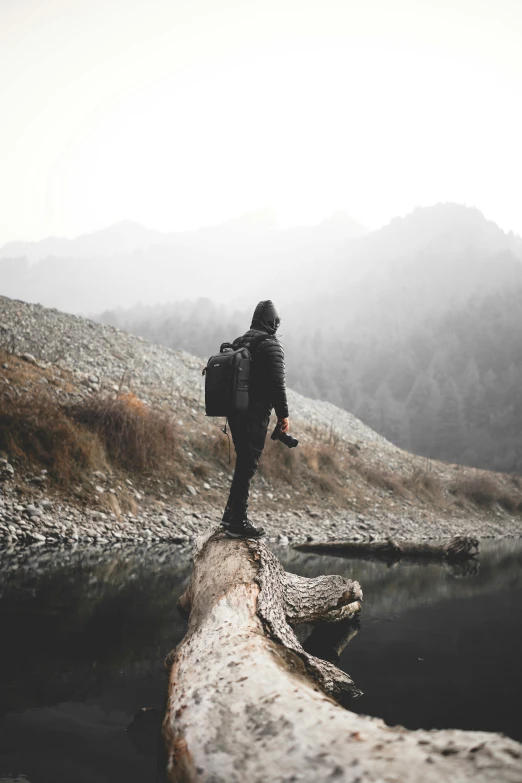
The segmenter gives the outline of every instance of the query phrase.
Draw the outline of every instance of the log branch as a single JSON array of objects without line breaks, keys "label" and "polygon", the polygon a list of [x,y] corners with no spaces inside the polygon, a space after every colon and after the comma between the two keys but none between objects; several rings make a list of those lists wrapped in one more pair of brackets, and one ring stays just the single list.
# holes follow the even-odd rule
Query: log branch
[{"label": "log branch", "polygon": [[397,542],[390,539],[383,541],[345,541],[309,542],[293,546],[296,550],[317,553],[346,557],[374,558],[392,562],[398,561],[402,559],[410,561],[445,561],[453,563],[476,557],[479,549],[478,539],[465,536],[457,536],[448,541],[438,542],[421,542],[403,541]]},{"label": "log branch", "polygon": [[344,619],[342,612],[351,617],[361,609],[362,592],[358,583],[339,576],[326,576],[310,579],[286,573],[278,560],[262,542],[250,540],[245,542],[252,557],[259,565],[256,581],[260,589],[257,604],[257,613],[263,624],[267,636],[298,655],[305,665],[307,672],[327,694],[345,702],[362,694],[354,684],[350,676],[333,665],[306,652],[298,640],[290,624],[297,624],[327,618],[334,622]]}]

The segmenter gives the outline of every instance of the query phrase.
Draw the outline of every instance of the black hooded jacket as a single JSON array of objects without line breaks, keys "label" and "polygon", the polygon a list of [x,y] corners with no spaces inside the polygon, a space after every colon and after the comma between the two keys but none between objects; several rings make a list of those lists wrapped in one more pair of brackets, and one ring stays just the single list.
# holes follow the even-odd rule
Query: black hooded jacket
[{"label": "black hooded jacket", "polygon": [[278,418],[288,418],[288,407],[286,391],[284,352],[283,347],[275,335],[280,322],[276,309],[270,300],[260,301],[255,309],[250,330],[236,341],[242,345],[248,343],[255,337],[263,335],[269,335],[252,350],[252,374],[250,384],[250,392],[251,408],[267,414],[274,408]]}]

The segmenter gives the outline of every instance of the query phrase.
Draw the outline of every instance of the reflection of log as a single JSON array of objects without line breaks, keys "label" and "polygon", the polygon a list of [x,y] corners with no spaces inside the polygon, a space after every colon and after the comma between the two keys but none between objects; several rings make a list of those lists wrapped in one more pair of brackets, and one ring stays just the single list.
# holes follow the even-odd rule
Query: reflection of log
[{"label": "reflection of log", "polygon": [[389,539],[385,541],[349,541],[307,542],[293,547],[300,551],[311,552],[348,557],[376,558],[391,562],[403,559],[432,561],[437,560],[445,560],[449,562],[455,562],[475,557],[478,553],[479,542],[476,538],[461,536],[457,536],[448,541],[432,543],[428,542],[413,542],[403,541],[397,542]]},{"label": "reflection of log", "polygon": [[359,620],[357,616],[353,619],[350,619],[336,624],[320,622],[315,625],[312,631],[303,642],[303,646],[306,651],[314,655],[337,665],[341,654],[348,644],[357,634],[359,630]]},{"label": "reflection of log", "polygon": [[517,743],[497,735],[451,731],[437,732],[409,732],[401,728],[388,728],[379,720],[362,717],[340,707],[329,694],[343,696],[358,693],[349,677],[332,665],[303,651],[289,624],[321,618],[345,617],[359,610],[360,589],[357,583],[337,577],[298,578],[287,574],[262,542],[231,540],[216,532],[196,554],[190,585],[181,602],[184,610],[190,612],[187,636],[168,658],[170,668],[168,702],[162,730],[168,755],[167,776],[170,783],[247,783],[287,783],[292,782],[401,780],[405,783],[458,780],[495,781],[514,780],[513,773],[520,761],[514,756],[522,750]]}]

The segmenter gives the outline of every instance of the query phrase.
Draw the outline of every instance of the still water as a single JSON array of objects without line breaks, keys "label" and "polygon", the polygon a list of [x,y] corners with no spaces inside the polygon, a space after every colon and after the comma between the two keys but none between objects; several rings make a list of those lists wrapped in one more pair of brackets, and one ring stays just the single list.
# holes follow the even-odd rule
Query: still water
[{"label": "still water", "polygon": [[[148,549],[63,551],[47,549],[26,549],[0,555],[0,782],[20,775],[32,783],[155,783],[158,760],[158,733],[166,690],[163,659],[185,633],[174,604],[187,585],[191,559],[175,548],[157,547]],[[351,706],[355,711],[382,717],[387,723],[416,728],[452,727],[501,731],[522,741],[520,707],[522,693],[522,539],[481,543],[479,562],[469,569],[437,565],[394,565],[297,553],[287,548],[276,552],[288,570],[308,576],[334,572],[360,580],[366,597],[359,627],[338,657],[324,646],[325,633],[308,636],[304,646],[339,662],[365,694]],[[301,628],[298,633],[303,642],[313,629]]]}]

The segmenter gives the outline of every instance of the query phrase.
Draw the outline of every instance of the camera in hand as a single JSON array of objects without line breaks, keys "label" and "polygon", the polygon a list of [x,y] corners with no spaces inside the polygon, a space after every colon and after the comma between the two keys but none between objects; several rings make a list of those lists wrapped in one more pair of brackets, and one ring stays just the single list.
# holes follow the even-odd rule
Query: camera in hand
[{"label": "camera in hand", "polygon": [[278,422],[271,435],[271,440],[278,440],[288,447],[293,448],[297,447],[299,440],[287,433],[282,432],[281,428],[281,424]]}]

